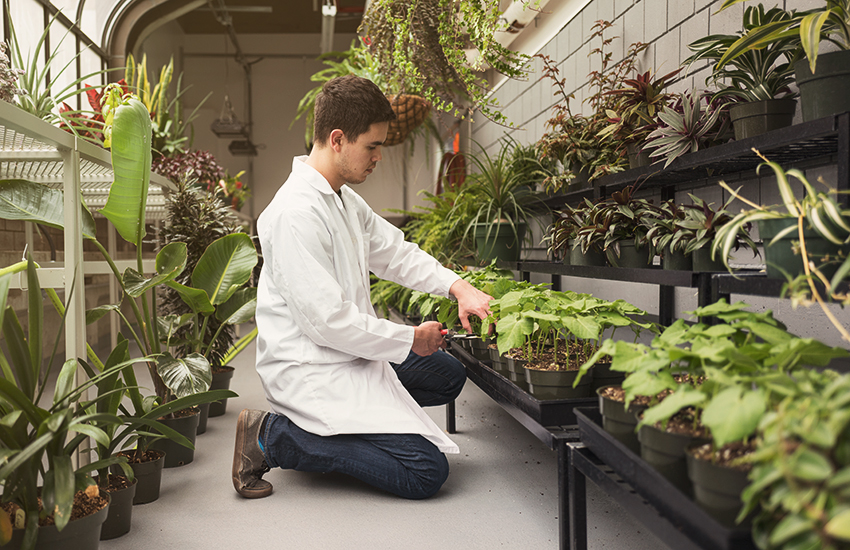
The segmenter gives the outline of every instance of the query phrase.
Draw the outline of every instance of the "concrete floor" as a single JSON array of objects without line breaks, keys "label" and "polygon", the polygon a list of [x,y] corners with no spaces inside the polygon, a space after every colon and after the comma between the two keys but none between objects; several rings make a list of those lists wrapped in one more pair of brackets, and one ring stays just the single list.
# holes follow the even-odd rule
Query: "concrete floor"
[{"label": "concrete floor", "polygon": [[[244,500],[232,488],[230,473],[237,415],[242,408],[266,408],[260,381],[254,369],[254,346],[239,355],[231,388],[241,395],[229,402],[226,415],[210,419],[207,432],[198,438],[194,462],[164,471],[159,501],[134,507],[132,529],[124,537],[100,543],[103,550],[136,550],[150,548],[200,549],[215,548],[264,550],[279,549],[407,549],[469,548],[558,549],[557,471],[556,456],[472,383],[468,383],[457,401],[457,433],[452,437],[462,449],[460,455],[449,455],[451,475],[437,496],[425,501],[406,501],[340,475],[275,470],[265,475],[276,491],[266,499]],[[657,550],[667,548],[606,496],[588,482],[588,528],[590,549]],[[445,426],[445,407],[428,410],[438,424]]]}]

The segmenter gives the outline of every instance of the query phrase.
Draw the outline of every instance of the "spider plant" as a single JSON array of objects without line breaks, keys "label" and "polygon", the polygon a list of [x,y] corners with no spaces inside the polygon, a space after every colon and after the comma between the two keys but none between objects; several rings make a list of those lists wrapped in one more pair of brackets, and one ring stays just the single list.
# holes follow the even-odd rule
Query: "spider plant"
[{"label": "spider plant", "polygon": [[743,21],[743,31],[737,34],[720,34],[707,36],[689,44],[689,49],[694,52],[683,64],[689,65],[702,60],[713,61],[711,74],[706,78],[706,84],[720,86],[716,96],[730,96],[739,100],[751,102],[783,98],[792,98],[798,95],[789,88],[794,81],[793,63],[801,57],[802,51],[792,35],[779,38],[761,48],[749,48],[733,59],[727,59],[727,54],[741,38],[767,25],[778,23],[790,23],[796,14],[775,7],[767,11],[760,5],[745,9]]}]

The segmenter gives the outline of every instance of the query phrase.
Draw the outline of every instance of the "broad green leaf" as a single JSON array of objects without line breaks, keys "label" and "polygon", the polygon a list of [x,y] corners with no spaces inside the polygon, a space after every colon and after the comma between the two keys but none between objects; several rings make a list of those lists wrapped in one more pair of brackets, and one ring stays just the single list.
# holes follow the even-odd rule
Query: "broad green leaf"
[{"label": "broad green leaf", "polygon": [[850,541],[850,509],[844,509],[829,520],[829,521],[824,528],[829,535],[838,539]]},{"label": "broad green leaf", "polygon": [[255,314],[257,302],[257,289],[252,287],[237,291],[230,299],[219,307],[216,311],[216,318],[221,322],[228,324],[239,324],[249,321]]},{"label": "broad green leaf", "polygon": [[111,152],[114,175],[114,181],[110,189],[106,206],[101,210],[101,214],[111,221],[122,238],[140,248],[145,234],[145,213],[150,177],[152,155],[151,150],[152,133],[150,115],[144,105],[137,98],[130,98],[127,104],[120,106],[115,110],[112,129],[112,147]]},{"label": "broad green leaf", "polygon": [[792,538],[800,534],[813,530],[814,526],[811,520],[794,514],[787,514],[776,526],[771,533],[770,538],[770,544],[778,546]]},{"label": "broad green leaf", "polygon": [[208,390],[212,380],[211,368],[207,359],[199,353],[193,353],[183,358],[176,358],[165,352],[157,361],[157,370],[168,389],[178,398],[187,396]]},{"label": "broad green leaf", "polygon": [[167,245],[160,250],[156,258],[156,275],[148,279],[131,268],[126,269],[123,279],[123,285],[128,295],[135,298],[140,296],[148,290],[158,285],[174,280],[184,270],[187,260],[187,244],[179,242],[175,242]]},{"label": "broad green leaf", "polygon": [[832,465],[828,458],[813,449],[801,446],[793,454],[790,458],[790,466],[795,476],[801,479],[809,481],[822,481],[827,479],[833,472]]},{"label": "broad green leaf", "polygon": [[741,386],[733,386],[722,391],[713,397],[704,409],[701,418],[702,423],[709,427],[716,446],[720,447],[728,443],[742,440],[754,432],[765,412],[767,404],[765,396],[759,390],[745,391]]},{"label": "broad green leaf", "polygon": [[75,490],[75,478],[70,456],[64,455],[53,456],[54,491],[55,495],[55,509],[53,510],[55,523],[58,530],[62,530],[70,520]]},{"label": "broad green leaf", "polygon": [[106,305],[97,306],[86,311],[86,324],[88,325],[93,323],[97,321],[103,317],[103,316],[112,311],[118,311],[120,306],[113,304],[108,304]]},{"label": "broad green leaf", "polygon": [[565,316],[560,319],[566,329],[578,338],[583,339],[597,339],[601,330],[601,325],[594,317],[581,315]]},{"label": "broad green leaf", "polygon": [[658,422],[665,422],[672,416],[681,410],[685,408],[701,404],[707,399],[707,396],[698,390],[687,389],[683,386],[672,394],[667,396],[658,404],[644,411],[640,425],[646,424],[653,425]]},{"label": "broad green leaf", "polygon": [[183,285],[172,280],[166,282],[166,285],[178,292],[181,298],[190,308],[193,312],[203,314],[212,314],[215,310],[214,304],[212,304],[206,291],[199,289]]},{"label": "broad green leaf", "polygon": [[[64,194],[62,190],[52,189],[40,184],[26,180],[12,179],[14,180],[0,180],[0,218],[4,219],[28,221],[59,229],[64,229]],[[95,225],[92,215],[83,204],[81,210],[81,226],[84,237],[92,239],[96,237]]]},{"label": "broad green leaf", "polygon": [[193,287],[205,290],[212,304],[217,305],[224,303],[241,287],[248,281],[257,262],[258,257],[254,246],[249,235],[242,233],[236,233],[219,238],[209,245],[195,267],[191,278]]}]

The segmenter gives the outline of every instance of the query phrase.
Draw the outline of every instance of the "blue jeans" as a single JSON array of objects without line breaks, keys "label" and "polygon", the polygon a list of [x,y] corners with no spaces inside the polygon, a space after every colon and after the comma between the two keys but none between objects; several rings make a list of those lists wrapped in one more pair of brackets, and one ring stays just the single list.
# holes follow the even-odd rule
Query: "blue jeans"
[{"label": "blue jeans", "polygon": [[[345,434],[323,437],[304,431],[283,415],[269,413],[261,435],[266,461],[270,467],[312,472],[337,472],[347,474],[378,488],[408,499],[423,499],[435,495],[447,478],[449,469],[447,460],[434,444],[418,434]],[[425,358],[411,353],[402,364],[392,364],[401,382],[420,406],[441,405],[454,400],[460,392],[466,379],[464,368],[459,361],[447,353],[440,351]]]}]

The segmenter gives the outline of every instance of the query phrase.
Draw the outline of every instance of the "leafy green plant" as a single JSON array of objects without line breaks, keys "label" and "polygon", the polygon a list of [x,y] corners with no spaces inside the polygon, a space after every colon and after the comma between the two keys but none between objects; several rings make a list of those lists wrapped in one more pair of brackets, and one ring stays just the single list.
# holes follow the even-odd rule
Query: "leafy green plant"
[{"label": "leafy green plant", "polygon": [[12,272],[26,266],[29,289],[39,289],[36,266],[31,259],[0,277],[0,324],[7,351],[0,351],[0,407],[4,428],[0,433],[1,456],[0,481],[3,485],[3,502],[11,502],[20,507],[23,513],[12,520],[4,511],[0,512],[0,543],[5,544],[11,538],[12,526],[25,530],[21,548],[30,549],[35,547],[39,520],[51,516],[58,530],[63,530],[70,520],[75,494],[93,483],[87,472],[92,468],[105,467],[119,462],[119,458],[107,458],[91,465],[74,468],[72,458],[90,436],[97,442],[104,442],[108,437],[101,427],[120,425],[121,421],[115,414],[102,413],[95,410],[109,395],[100,396],[90,401],[84,398],[88,389],[108,377],[118,375],[124,368],[132,368],[132,361],[114,364],[81,385],[76,385],[74,380],[79,368],[77,359],[68,359],[61,368],[56,379],[52,398],[43,400],[56,353],[48,358],[44,367],[42,353],[43,317],[43,300],[41,291],[31,290],[28,294],[28,329],[24,330],[13,308],[6,303]]},{"label": "leafy green plant", "polygon": [[[581,368],[582,374],[603,357],[611,357],[611,370],[627,374],[622,386],[626,394],[626,406],[639,395],[652,398],[652,405],[645,411],[640,424],[664,423],[681,409],[692,408],[697,410],[695,417],[710,429],[714,443],[717,447],[752,436],[775,395],[799,373],[813,366],[824,367],[833,359],[848,356],[847,350],[829,347],[815,339],[795,337],[770,312],[758,313],[747,311],[748,306],[741,302],[730,304],[722,300],[689,313],[701,320],[689,326],[682,318],[668,327],[648,345],[610,340],[604,341],[597,352]],[[687,374],[688,383],[680,383],[675,377]],[[713,325],[704,321],[711,317],[717,319]],[[667,394],[661,401],[657,397],[661,393]]]},{"label": "leafy green plant", "polygon": [[[684,210],[684,219],[675,223],[682,230],[678,238],[679,245],[684,247],[683,251],[687,254],[712,245],[717,237],[718,230],[734,218],[728,210],[735,197],[730,197],[717,211],[712,208],[713,203],[709,203],[689,193],[689,196],[693,202],[682,206]],[[750,237],[749,232],[751,225],[746,223],[740,226],[740,230],[735,236],[733,249],[736,250],[745,245],[753,251],[754,257],[759,254],[757,247]]]},{"label": "leafy green plant", "polygon": [[678,223],[685,219],[685,209],[673,200],[669,200],[660,202],[657,212],[657,216],[650,220],[646,228],[646,237],[657,254],[664,254],[668,251],[684,253],[687,244],[686,233]]},{"label": "leafy green plant", "polygon": [[713,62],[711,75],[706,79],[706,84],[721,86],[716,95],[733,97],[739,100],[752,102],[782,98],[792,98],[796,96],[789,87],[794,83],[793,64],[801,57],[802,51],[797,40],[792,35],[779,38],[760,48],[750,48],[733,59],[720,63],[727,58],[727,54],[741,38],[766,26],[777,24],[790,24],[796,13],[775,8],[765,11],[764,5],[748,7],[744,12],[743,29],[739,34],[710,35],[693,42],[687,46],[693,53],[683,64],[689,65],[702,60],[709,60]]},{"label": "leafy green plant", "polygon": [[[845,341],[850,342],[850,334],[824,303],[824,298],[815,283],[816,279],[825,285],[827,297],[832,293],[832,289],[850,273],[850,259],[844,259],[830,281],[826,278],[807,252],[804,230],[811,229],[831,243],[839,245],[850,241],[850,225],[847,214],[829,193],[816,190],[802,171],[795,169],[784,170],[779,164],[769,161],[758,152],[754,150],[765,162],[758,167],[769,166],[773,171],[783,204],[779,205],[759,205],[745,198],[721,180],[721,186],[749,206],[751,210],[744,210],[719,229],[712,248],[712,255],[720,254],[728,268],[726,256],[734,244],[736,236],[744,225],[761,220],[784,219],[796,219],[797,223],[779,232],[766,246],[796,231],[799,238],[799,249],[806,279],[810,291],[823,312]],[[796,197],[790,183],[789,176],[797,180],[804,186],[804,196],[800,200]]]},{"label": "leafy green plant", "polygon": [[[498,111],[498,105],[489,92],[489,85],[479,71],[487,66],[510,78],[525,78],[529,56],[502,47],[493,37],[494,32],[503,28],[500,18],[499,3],[494,0],[425,0],[411,3],[406,0],[376,0],[371,2],[363,18],[360,31],[387,86],[395,91],[420,90],[426,99],[436,108],[463,118],[473,110],[478,110],[486,117],[498,123],[507,123],[505,115]],[[464,52],[470,49],[478,50],[477,58],[470,60]]]},{"label": "leafy green plant", "polygon": [[712,99],[709,92],[688,91],[680,95],[672,107],[663,107],[659,114],[661,125],[648,135],[643,150],[653,150],[650,154],[651,159],[665,159],[664,168],[668,167],[673,161],[685,154],[728,141],[732,137],[730,120],[727,107],[722,98]]},{"label": "leafy green plant", "polygon": [[515,141],[504,140],[494,157],[482,149],[478,154],[470,156],[474,170],[466,179],[465,183],[457,195],[448,217],[452,220],[451,232],[458,231],[464,241],[471,240],[477,226],[486,226],[487,230],[485,239],[489,240],[497,223],[508,223],[517,242],[521,233],[520,227],[533,219],[534,215],[546,209],[545,204],[531,187],[532,182],[527,179],[529,173],[523,156],[523,164],[517,164],[514,151],[519,146]]},{"label": "leafy green plant", "polygon": [[[620,243],[629,242],[640,248],[648,247],[651,243],[647,237],[647,228],[658,215],[658,208],[647,200],[634,197],[635,190],[634,186],[628,186],[619,191],[613,192],[610,197],[598,201],[594,206],[596,230],[603,234],[602,248],[608,256],[611,263],[615,266],[620,255]],[[578,231],[580,235],[585,228]]]},{"label": "leafy green plant", "polygon": [[850,377],[827,371],[805,371],[798,373],[792,383],[783,385],[781,400],[760,422],[756,453],[750,458],[753,468],[750,474],[751,483],[742,495],[745,505],[738,518],[754,512],[753,539],[760,548],[774,550],[779,549],[812,548],[835,549],[846,547],[850,538],[850,503],[847,490],[850,483],[850,456],[846,451],[850,443],[848,425],[850,421]]},{"label": "leafy green plant", "polygon": [[[769,21],[752,29],[730,46],[720,62],[722,64],[729,63],[752,49],[761,49],[776,43],[781,43],[791,37],[801,45],[809,62],[810,69],[814,74],[821,40],[827,40],[842,50],[850,50],[850,0],[824,0],[823,7],[797,13],[789,19]],[[719,11],[747,0],[724,0]]]},{"label": "leafy green plant", "polygon": [[137,94],[144,105],[152,115],[152,148],[157,154],[168,157],[172,157],[191,148],[194,138],[193,122],[198,116],[198,112],[213,93],[209,92],[185,118],[182,106],[182,98],[191,86],[183,87],[183,72],[178,75],[174,97],[169,98],[169,90],[173,77],[173,56],[167,64],[160,69],[158,81],[153,86],[147,70],[146,55],[143,55],[141,63],[136,63],[132,53],[128,53],[124,79],[130,92]]}]

